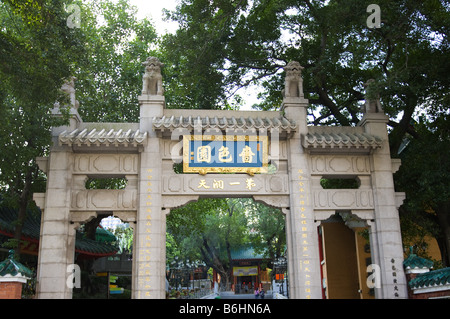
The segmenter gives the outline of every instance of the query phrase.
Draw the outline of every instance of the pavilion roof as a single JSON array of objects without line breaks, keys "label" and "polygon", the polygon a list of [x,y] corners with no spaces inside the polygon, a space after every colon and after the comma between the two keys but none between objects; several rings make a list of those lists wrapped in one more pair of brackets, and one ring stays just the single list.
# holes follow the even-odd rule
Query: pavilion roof
[{"label": "pavilion roof", "polygon": [[256,253],[253,247],[249,246],[244,246],[231,250],[231,258],[234,260],[260,260],[267,259],[267,257],[265,257],[263,253]]},{"label": "pavilion roof", "polygon": [[434,267],[433,266],[433,262],[431,260],[420,257],[413,253],[410,253],[408,257],[403,261],[403,265],[406,271],[410,271],[419,270],[419,271],[424,270],[429,270]]},{"label": "pavilion roof", "polygon": [[[75,246],[75,251],[80,254],[97,258],[100,257],[110,256],[117,253],[117,248],[109,244],[101,242],[97,240],[93,240],[83,237],[81,233],[77,232]],[[22,236],[22,240],[33,243],[38,244],[40,238],[41,210],[34,211],[28,210],[23,227]],[[17,210],[0,205],[0,234],[9,237],[13,237],[15,228],[14,225],[17,219]],[[102,237],[103,238],[108,237],[109,242],[112,234],[104,230],[99,230],[96,238]]]}]

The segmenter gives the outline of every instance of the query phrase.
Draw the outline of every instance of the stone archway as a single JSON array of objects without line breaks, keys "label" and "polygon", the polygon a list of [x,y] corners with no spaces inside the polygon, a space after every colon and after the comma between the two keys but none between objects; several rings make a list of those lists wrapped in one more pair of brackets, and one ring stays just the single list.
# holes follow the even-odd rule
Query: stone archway
[{"label": "stone archway", "polygon": [[[43,211],[38,277],[38,298],[70,298],[71,293],[65,285],[67,265],[73,263],[69,247],[72,241],[70,223],[76,220],[84,220],[94,211],[108,210],[122,215],[121,219],[135,222],[133,262],[133,298],[165,298],[165,242],[166,216],[170,209],[183,205],[202,196],[235,196],[250,197],[282,209],[286,216],[290,291],[290,298],[322,298],[322,286],[320,268],[318,225],[336,211],[350,211],[371,225],[372,261],[380,267],[381,287],[375,291],[377,298],[407,298],[406,283],[402,267],[403,255],[397,209],[403,195],[395,193],[392,175],[399,163],[391,161],[386,126],[389,117],[381,113],[365,113],[357,127],[307,127],[307,114],[308,100],[303,97],[301,70],[296,63],[287,65],[286,88],[281,111],[211,111],[167,109],[160,80],[156,81],[157,90],[144,90],[139,97],[140,123],[85,123],[77,113],[77,102],[70,106],[71,120],[69,126],[54,128],[52,132],[54,144],[48,159],[40,159],[41,167],[48,175],[46,194],[35,194],[35,198]],[[258,138],[267,142],[267,162],[262,160],[263,166],[271,162],[277,169],[269,173],[243,167],[237,174],[224,174],[228,169],[206,167],[190,174],[175,174],[172,163],[186,160],[184,139],[189,136],[217,136],[223,141]],[[85,190],[80,183],[81,178],[98,175],[124,177],[133,182],[121,190]],[[357,177],[361,182],[359,189],[321,189],[319,181],[322,176]],[[249,156],[260,150],[247,150]],[[56,107],[53,113],[58,115],[61,111]],[[158,63],[157,59],[150,59],[151,63]],[[145,84],[152,79],[144,77]]]}]

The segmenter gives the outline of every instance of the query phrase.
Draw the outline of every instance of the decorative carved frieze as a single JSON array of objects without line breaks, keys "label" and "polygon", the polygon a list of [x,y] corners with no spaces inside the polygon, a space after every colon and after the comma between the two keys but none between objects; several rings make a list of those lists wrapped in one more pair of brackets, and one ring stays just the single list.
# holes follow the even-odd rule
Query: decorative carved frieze
[{"label": "decorative carved frieze", "polygon": [[350,156],[316,155],[312,155],[309,160],[310,162],[310,169],[312,175],[331,175],[335,174],[344,175],[357,175],[370,174],[370,160],[368,156]]},{"label": "decorative carved frieze", "polygon": [[315,210],[349,210],[354,209],[358,210],[363,209],[374,209],[373,193],[371,189],[332,189],[328,190],[313,190],[313,201]]},{"label": "decorative carved frieze", "polygon": [[94,154],[78,154],[74,156],[74,163],[73,170],[74,174],[85,174],[89,175],[102,174],[121,175],[134,174],[138,173],[138,154],[100,154],[102,155]]}]

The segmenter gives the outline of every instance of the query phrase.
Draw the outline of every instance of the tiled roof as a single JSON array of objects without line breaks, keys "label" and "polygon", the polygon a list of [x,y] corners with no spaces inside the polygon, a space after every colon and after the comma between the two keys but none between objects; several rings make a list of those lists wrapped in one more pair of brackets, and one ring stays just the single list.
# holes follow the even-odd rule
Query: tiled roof
[{"label": "tiled roof", "polygon": [[261,253],[256,253],[252,246],[244,246],[239,248],[231,250],[231,258],[234,260],[243,260],[256,259],[254,260],[266,259],[266,257]]},{"label": "tiled roof", "polygon": [[[26,215],[25,220],[22,231],[22,239],[29,241],[35,241],[39,240],[41,218],[40,214],[28,210]],[[15,231],[15,227],[14,225],[17,219],[17,211],[14,209],[2,206],[0,206],[0,233],[13,235]]]},{"label": "tiled roof", "polygon": [[[101,242],[92,240],[85,238],[79,233],[77,234],[75,245],[75,251],[81,254],[99,257],[113,255],[117,252],[117,248],[109,244],[105,244]],[[39,212],[28,210],[23,227],[22,236],[22,240],[38,243],[40,236],[41,212]],[[17,219],[17,211],[13,209],[2,206],[0,206],[0,234],[10,237],[14,237],[14,224]]]},{"label": "tiled roof", "polygon": [[0,277],[8,276],[12,276],[15,277],[19,275],[20,275],[31,278],[33,276],[33,272],[29,269],[14,259],[14,250],[10,250],[9,253],[8,258],[1,262],[0,263]]},{"label": "tiled roof", "polygon": [[433,262],[430,260],[417,256],[416,254],[410,253],[410,255],[403,261],[403,265],[406,271],[411,270],[424,270],[433,268]]},{"label": "tiled roof", "polygon": [[302,143],[305,148],[312,150],[328,149],[329,148],[349,150],[347,149],[369,150],[382,147],[383,142],[379,137],[368,134],[364,132],[362,127],[323,127],[318,126],[314,127],[308,127],[309,132],[305,135],[303,137]]},{"label": "tiled roof", "polygon": [[420,274],[409,282],[410,287],[414,289],[421,288],[430,288],[450,284],[450,267],[440,269]]},{"label": "tiled roof", "polygon": [[264,130],[278,129],[284,131],[294,131],[297,127],[296,123],[287,119],[284,117],[275,117],[271,118],[267,117],[223,117],[215,116],[211,117],[205,116],[204,117],[198,116],[164,116],[162,117],[157,117],[153,118],[153,128],[156,130],[162,130],[166,129],[171,130],[179,128],[184,128],[190,130],[198,128],[205,129],[217,129],[221,130],[232,129],[242,129],[246,130],[251,129],[266,129]]},{"label": "tiled roof", "polygon": [[135,146],[144,144],[147,138],[147,132],[141,132],[137,127],[119,123],[103,123],[100,125],[95,126],[88,123],[87,128],[86,126],[72,131],[64,131],[59,136],[59,143],[63,145],[92,146]]}]

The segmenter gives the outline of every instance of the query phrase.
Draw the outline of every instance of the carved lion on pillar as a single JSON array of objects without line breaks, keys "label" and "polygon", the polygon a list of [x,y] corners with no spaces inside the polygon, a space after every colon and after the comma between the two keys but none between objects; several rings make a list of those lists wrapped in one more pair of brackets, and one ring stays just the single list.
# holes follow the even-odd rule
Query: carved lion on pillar
[{"label": "carved lion on pillar", "polygon": [[157,57],[149,57],[146,61],[142,63],[145,67],[145,72],[143,78],[143,83],[142,94],[155,95],[163,95],[164,91],[162,83],[161,67],[165,65],[159,61]]},{"label": "carved lion on pillar", "polygon": [[284,88],[282,91],[283,97],[304,97],[303,90],[303,81],[301,76],[301,72],[304,68],[300,64],[299,62],[295,61],[290,61],[284,69],[286,72],[285,83]]},{"label": "carved lion on pillar", "polygon": [[[380,96],[378,92],[375,91],[372,97],[368,96],[368,94],[366,94],[365,101],[365,103],[362,109],[363,113],[384,113],[380,100]],[[369,88],[371,84],[372,86],[375,81],[374,79],[370,79],[365,83],[364,84],[365,89],[366,87],[366,92]]]}]

